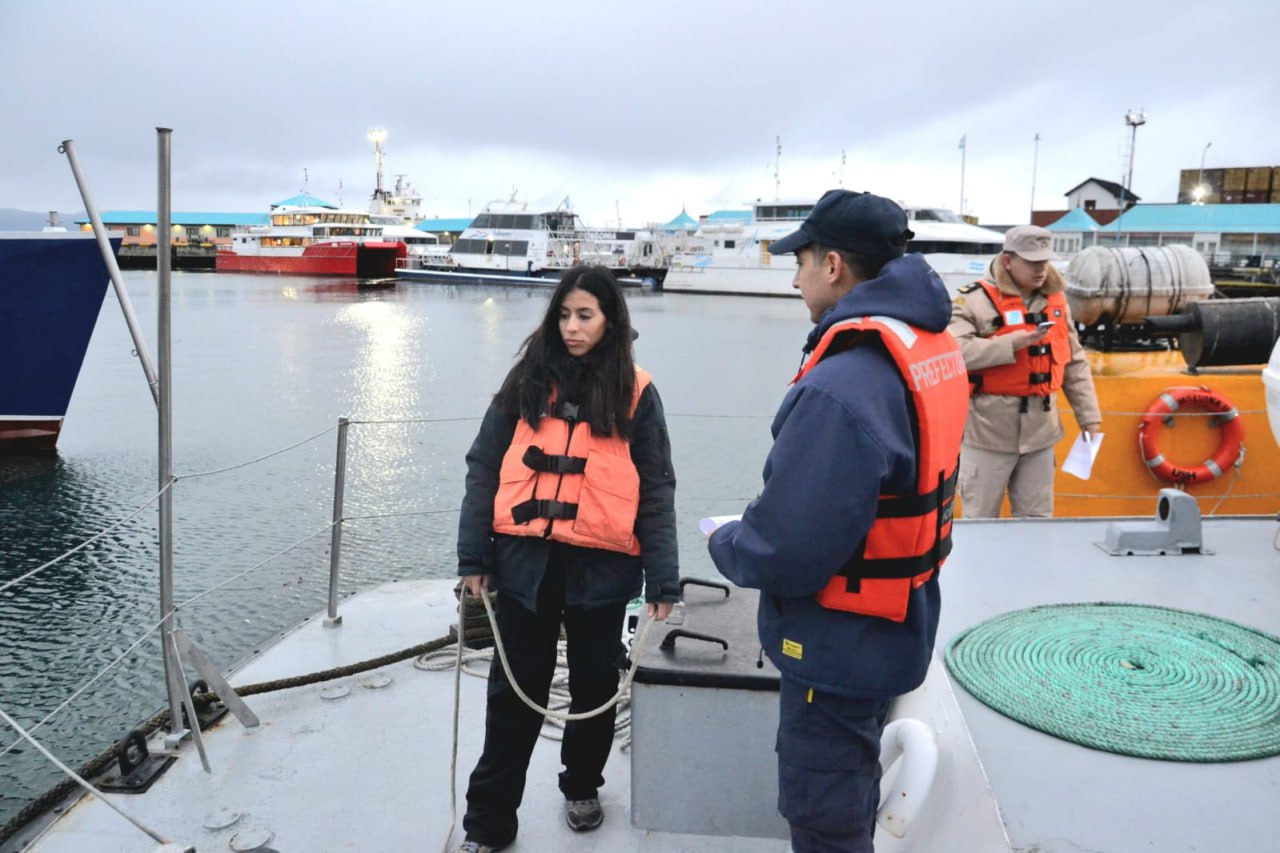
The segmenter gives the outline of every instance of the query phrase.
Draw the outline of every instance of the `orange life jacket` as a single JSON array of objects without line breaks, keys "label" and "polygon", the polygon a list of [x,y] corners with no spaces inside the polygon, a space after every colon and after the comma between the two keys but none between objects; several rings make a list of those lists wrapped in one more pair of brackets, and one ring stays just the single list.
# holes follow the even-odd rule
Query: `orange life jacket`
[{"label": "orange life jacket", "polygon": [[[499,486],[495,496],[493,530],[500,534],[543,537],[569,544],[639,555],[640,545],[633,532],[639,505],[639,475],[630,456],[630,443],[616,435],[596,436],[587,424],[579,422],[554,401],[554,395],[536,430],[521,417],[501,465]],[[632,416],[651,375],[637,367],[635,394],[631,404]]]},{"label": "orange life jacket", "polygon": [[957,341],[949,332],[929,333],[891,317],[869,316],[837,323],[824,334],[797,380],[827,355],[855,346],[862,335],[877,334],[900,371],[911,396],[918,424],[916,492],[908,495],[880,494],[875,520],[855,556],[838,571],[816,598],[826,608],[885,618],[897,622],[905,621],[910,592],[933,578],[951,550],[951,531],[958,460],[969,397],[967,374]]},{"label": "orange life jacket", "polygon": [[984,280],[978,282],[999,312],[998,328],[991,337],[996,337],[1020,330],[1035,330],[1038,323],[1048,320],[1055,323],[1040,342],[1017,351],[1014,363],[992,367],[976,372],[972,379],[975,393],[993,394],[1026,397],[1031,396],[1050,398],[1063,385],[1065,365],[1070,361],[1070,346],[1067,303],[1062,291],[1047,295],[1047,305],[1043,311],[1027,312],[1022,296],[1006,294],[994,284]]}]

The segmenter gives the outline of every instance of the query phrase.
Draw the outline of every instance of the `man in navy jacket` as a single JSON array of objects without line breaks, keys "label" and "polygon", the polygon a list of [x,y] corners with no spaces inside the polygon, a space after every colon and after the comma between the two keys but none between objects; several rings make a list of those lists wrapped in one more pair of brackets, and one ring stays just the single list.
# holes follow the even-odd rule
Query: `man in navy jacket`
[{"label": "man in navy jacket", "polygon": [[[779,809],[790,824],[794,851],[871,851],[879,789],[879,740],[892,699],[922,684],[934,646],[940,602],[936,577],[910,590],[905,620],[899,621],[826,608],[815,598],[838,571],[857,555],[875,519],[880,495],[913,494],[917,488],[917,414],[900,368],[875,335],[821,360],[799,378],[784,399],[772,424],[774,442],[763,469],[763,492],[747,506],[741,520],[723,525],[709,539],[710,554],[720,572],[738,585],[761,590],[758,625],[762,646],[781,673],[780,722],[776,747],[779,761]],[[927,333],[946,332],[951,305],[943,283],[918,254],[903,254],[911,235],[903,209],[887,198],[834,189],[823,196],[798,231],[770,245],[771,254],[797,254],[795,281],[815,324],[804,349],[809,355],[833,323],[874,316]]]}]

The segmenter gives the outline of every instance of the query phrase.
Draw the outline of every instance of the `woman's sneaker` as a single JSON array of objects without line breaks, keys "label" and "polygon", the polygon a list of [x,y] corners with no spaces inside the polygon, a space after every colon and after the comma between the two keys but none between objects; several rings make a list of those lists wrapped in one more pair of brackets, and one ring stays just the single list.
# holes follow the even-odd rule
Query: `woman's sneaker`
[{"label": "woman's sneaker", "polygon": [[503,849],[508,845],[503,845],[503,847],[495,847],[487,845],[469,839],[462,842],[459,846],[454,849],[453,853],[498,853],[496,852]]},{"label": "woman's sneaker", "polygon": [[603,812],[598,798],[592,798],[581,800],[566,800],[565,812],[566,822],[571,829],[578,832],[583,832],[593,830],[599,827],[603,821]]}]

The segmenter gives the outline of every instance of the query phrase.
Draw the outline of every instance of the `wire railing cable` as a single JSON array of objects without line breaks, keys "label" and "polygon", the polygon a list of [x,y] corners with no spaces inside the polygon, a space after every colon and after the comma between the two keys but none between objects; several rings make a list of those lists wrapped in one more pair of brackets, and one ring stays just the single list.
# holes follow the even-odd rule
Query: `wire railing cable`
[{"label": "wire railing cable", "polygon": [[69,556],[80,551],[133,518],[157,500],[166,491],[173,487],[172,481],[141,505],[127,515],[108,526],[78,545],[38,567],[0,586],[0,594],[30,578],[35,576],[63,560]]}]

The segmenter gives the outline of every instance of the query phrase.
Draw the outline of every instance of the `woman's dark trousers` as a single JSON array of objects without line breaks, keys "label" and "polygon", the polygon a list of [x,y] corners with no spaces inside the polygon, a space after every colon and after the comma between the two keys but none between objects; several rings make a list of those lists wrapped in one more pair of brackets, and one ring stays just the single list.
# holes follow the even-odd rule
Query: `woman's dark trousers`
[{"label": "woman's dark trousers", "polygon": [[[527,697],[546,708],[562,618],[566,632],[572,713],[594,709],[615,695],[619,681],[618,660],[623,651],[620,637],[626,602],[593,608],[565,607],[564,571],[553,564],[549,565],[538,595],[538,613],[530,612],[513,599],[499,593],[495,616],[512,673]],[[515,693],[495,652],[489,676],[483,753],[470,778],[463,826],[468,839],[499,848],[513,841],[518,829],[517,810],[523,798],[527,768],[544,720],[541,715],[527,707]],[[611,708],[598,716],[566,724],[561,750],[560,790],[568,800],[593,798],[604,781],[602,772],[612,746],[617,709]]]}]

